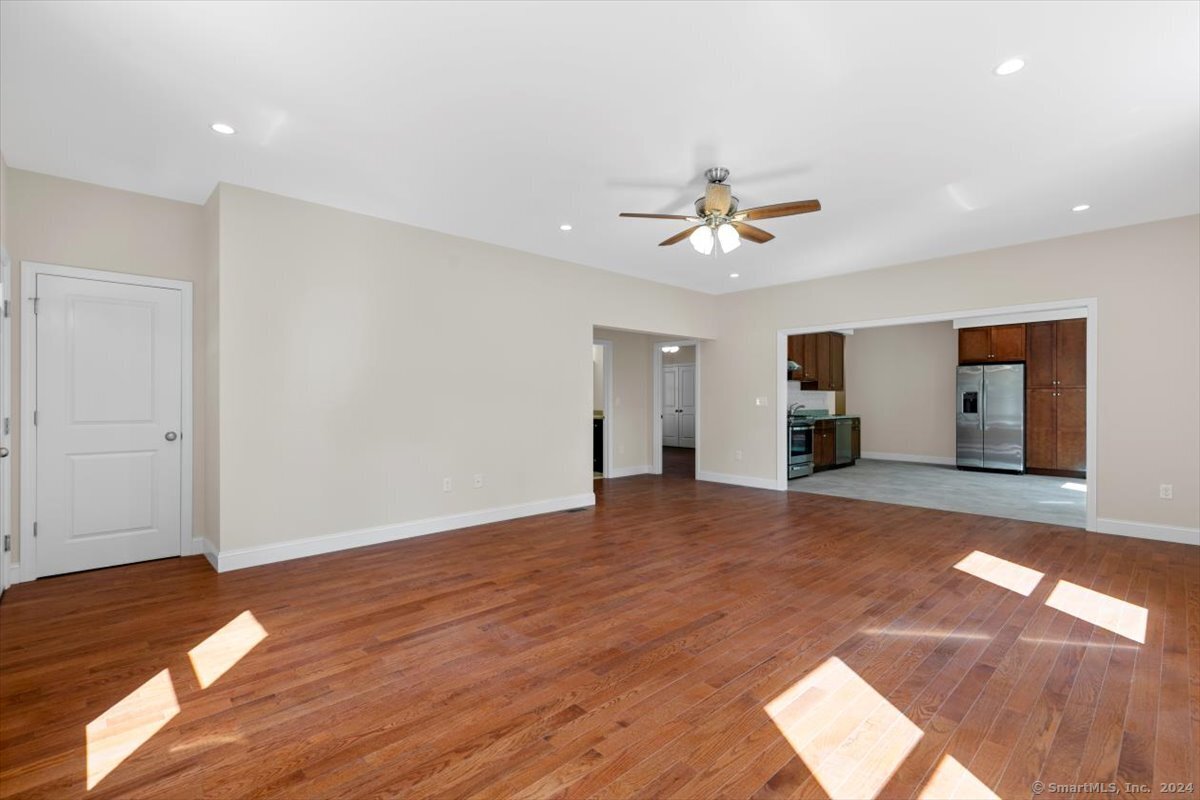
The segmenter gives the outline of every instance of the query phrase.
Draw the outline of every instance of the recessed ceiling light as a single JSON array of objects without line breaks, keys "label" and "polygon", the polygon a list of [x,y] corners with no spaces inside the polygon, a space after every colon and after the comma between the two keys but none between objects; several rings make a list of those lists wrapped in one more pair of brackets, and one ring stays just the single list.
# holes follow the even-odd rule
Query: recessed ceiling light
[{"label": "recessed ceiling light", "polygon": [[559,229],[562,231],[571,231],[574,227],[570,224],[564,224],[559,225]]},{"label": "recessed ceiling light", "polygon": [[213,131],[219,134],[226,135],[231,135],[236,133],[236,131],[231,125],[217,121],[210,126]]},{"label": "recessed ceiling light", "polygon": [[1081,204],[1073,207],[1072,210],[1074,212],[1082,212],[1090,209],[1090,204]]},{"label": "recessed ceiling light", "polygon": [[1024,68],[1025,64],[1024,60],[1020,58],[1011,58],[1001,63],[995,68],[994,73],[999,76],[1005,76],[1013,74]]},{"label": "recessed ceiling light", "polygon": [[736,279],[736,278],[740,277],[739,273],[734,272],[736,273],[730,273],[729,277],[732,278]]}]

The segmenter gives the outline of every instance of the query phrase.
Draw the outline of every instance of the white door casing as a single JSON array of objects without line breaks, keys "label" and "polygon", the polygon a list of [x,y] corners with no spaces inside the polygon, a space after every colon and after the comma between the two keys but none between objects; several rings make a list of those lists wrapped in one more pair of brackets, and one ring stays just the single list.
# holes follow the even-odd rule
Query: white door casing
[{"label": "white door casing", "polygon": [[676,365],[677,375],[678,407],[678,447],[696,448],[696,411],[695,368],[694,364]]},{"label": "white door casing", "polygon": [[0,244],[0,542],[0,595],[9,586],[13,541],[12,531],[11,480],[11,412],[11,323],[10,314],[11,276],[11,263],[6,249]]},{"label": "white door casing", "polygon": [[662,406],[661,410],[662,426],[662,446],[679,446],[678,380],[678,375],[675,365],[662,367]]},{"label": "white door casing", "polygon": [[[34,484],[29,494],[23,486],[22,529],[24,535],[29,505],[36,525],[36,538],[22,540],[22,574],[29,578],[190,553],[185,541],[190,539],[190,286],[178,282],[69,269],[26,264],[27,293],[36,297],[36,314],[22,326],[35,342],[26,345],[24,361],[32,361],[24,394],[37,414],[36,425],[28,425],[28,472],[23,459],[22,472]],[[31,576],[25,569],[26,541],[33,545],[37,569]]]}]

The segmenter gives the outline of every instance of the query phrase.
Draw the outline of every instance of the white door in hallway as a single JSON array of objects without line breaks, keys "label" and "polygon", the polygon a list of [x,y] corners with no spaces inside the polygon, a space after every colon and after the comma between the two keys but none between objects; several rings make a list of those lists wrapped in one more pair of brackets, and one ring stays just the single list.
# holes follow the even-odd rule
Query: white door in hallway
[{"label": "white door in hallway", "polygon": [[662,377],[662,446],[679,446],[678,384],[678,378],[675,366],[664,366]]},{"label": "white door in hallway", "polygon": [[696,413],[695,366],[690,364],[676,366],[678,375],[677,382],[679,416],[678,431],[678,446],[694,448],[696,444]]},{"label": "white door in hallway", "polygon": [[182,447],[183,332],[182,292],[175,289],[39,274],[36,279],[36,559],[38,576],[57,574],[180,555]]}]

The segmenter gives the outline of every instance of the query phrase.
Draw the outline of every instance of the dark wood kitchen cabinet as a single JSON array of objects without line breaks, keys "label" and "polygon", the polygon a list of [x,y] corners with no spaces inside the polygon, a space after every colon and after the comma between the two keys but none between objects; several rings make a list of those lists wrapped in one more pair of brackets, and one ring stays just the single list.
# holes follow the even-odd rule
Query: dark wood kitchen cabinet
[{"label": "dark wood kitchen cabinet", "polygon": [[1086,319],[1028,323],[1026,349],[1026,469],[1031,472],[1083,478],[1086,472]]},{"label": "dark wood kitchen cabinet", "polygon": [[800,364],[800,369],[789,373],[789,379],[801,381],[804,389],[819,391],[844,391],[844,334],[829,332],[788,336],[788,359]]},{"label": "dark wood kitchen cabinet", "polygon": [[959,329],[959,364],[1017,362],[1024,361],[1026,356],[1026,324],[1013,324]]},{"label": "dark wood kitchen cabinet", "polygon": [[832,420],[819,420],[814,424],[813,443],[813,465],[815,470],[833,467],[836,463],[836,426]]}]

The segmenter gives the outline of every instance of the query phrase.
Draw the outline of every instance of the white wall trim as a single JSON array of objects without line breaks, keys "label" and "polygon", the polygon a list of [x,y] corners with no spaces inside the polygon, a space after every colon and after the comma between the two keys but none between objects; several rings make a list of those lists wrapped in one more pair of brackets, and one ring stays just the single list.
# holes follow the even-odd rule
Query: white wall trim
[{"label": "white wall trim", "polygon": [[1061,309],[1034,311],[1020,313],[975,317],[967,319],[953,319],[953,329],[959,329],[986,326],[1029,323],[1081,318],[1087,318],[1087,308],[1076,309]]},{"label": "white wall trim", "polygon": [[613,468],[606,477],[613,479],[653,473],[651,465],[639,465],[637,466]]},{"label": "white wall trim", "polygon": [[861,452],[862,459],[868,459],[903,462],[924,464],[945,465],[952,466],[956,465],[956,458],[952,457],[880,452]]},{"label": "white wall trim", "polygon": [[22,575],[19,562],[10,562],[8,566],[8,571],[6,583],[6,588],[10,587],[14,584],[22,582]]},{"label": "white wall trim", "polygon": [[[697,471],[697,480],[713,482],[758,489],[779,490],[777,483],[774,479],[737,475],[704,471]],[[783,490],[787,488],[785,483]]]},{"label": "white wall trim", "polygon": [[602,339],[593,339],[593,345],[598,345],[602,347],[603,357],[603,414],[604,412],[602,441],[603,453],[603,467],[602,474],[604,478],[615,477],[612,473],[613,453],[613,360],[614,344],[612,340]]},{"label": "white wall trim", "polygon": [[787,374],[783,368],[787,355],[787,336],[841,329],[855,329],[985,318],[994,316],[1062,311],[1069,314],[1085,308],[1087,317],[1086,396],[1086,473],[1090,478],[1086,502],[1086,530],[1097,531],[1098,485],[1098,395],[1099,381],[1098,366],[1099,326],[1097,298],[1092,297],[987,308],[937,312],[909,316],[860,321],[853,321],[785,328],[776,332],[777,348],[775,363],[777,409],[776,414],[776,485],[781,490],[787,490],[787,450],[785,446],[787,418]]},{"label": "white wall trim", "polygon": [[22,581],[36,580],[36,541],[33,536],[33,524],[36,513],[36,439],[30,411],[36,407],[36,317],[32,312],[33,293],[38,275],[49,275],[87,280],[180,290],[182,306],[182,353],[181,440],[180,555],[189,555],[192,547],[193,469],[193,288],[191,282],[179,280],[26,261],[22,261],[21,334],[21,444],[19,530]]},{"label": "white wall trim", "polygon": [[1200,529],[1180,527],[1113,519],[1102,518],[1098,521],[1097,529],[1100,533],[1133,537],[1200,546]]},{"label": "white wall trim", "polygon": [[203,537],[197,540],[199,543],[199,553],[204,555],[214,570],[219,571],[218,554],[218,549],[206,538]]},{"label": "white wall trim", "polygon": [[215,555],[217,572],[223,572],[351,549],[436,533],[542,514],[595,505],[595,495],[591,492],[471,512],[297,539],[260,546],[220,551]]},{"label": "white wall trim", "polygon": [[[0,318],[0,342],[3,346],[0,350],[0,383],[2,387],[0,394],[0,418],[10,421],[6,429],[0,429],[0,446],[7,449],[8,455],[0,461],[0,533],[9,537],[10,547],[20,538],[12,533],[12,472],[11,465],[15,458],[12,452],[11,434],[13,423],[11,419],[11,399],[13,374],[11,361],[12,339],[11,316],[13,312],[11,259],[4,245],[0,242],[0,285],[3,289],[3,294],[0,298],[0,305],[8,309],[8,314]],[[17,570],[13,569],[11,548],[0,555],[0,593],[8,586]]]}]

